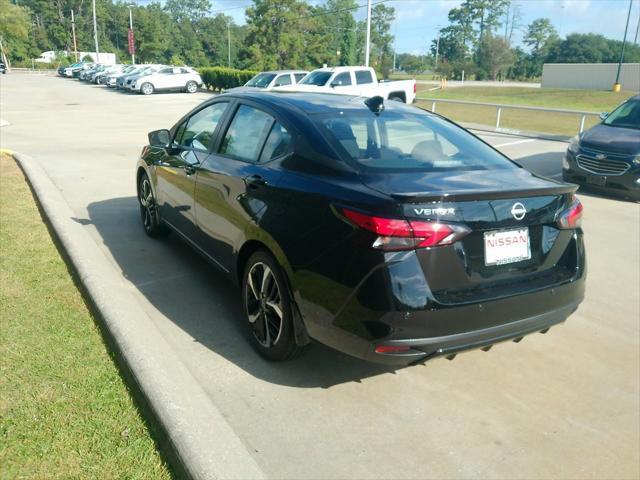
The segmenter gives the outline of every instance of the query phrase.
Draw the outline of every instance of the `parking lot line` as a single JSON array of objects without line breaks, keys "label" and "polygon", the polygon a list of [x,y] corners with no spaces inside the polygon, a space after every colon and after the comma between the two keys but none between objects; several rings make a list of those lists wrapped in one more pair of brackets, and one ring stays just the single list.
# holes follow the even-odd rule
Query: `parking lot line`
[{"label": "parking lot line", "polygon": [[519,140],[505,143],[501,144],[494,145],[494,147],[498,148],[508,146],[526,143],[532,142],[536,140],[537,139],[526,139],[522,140]]}]

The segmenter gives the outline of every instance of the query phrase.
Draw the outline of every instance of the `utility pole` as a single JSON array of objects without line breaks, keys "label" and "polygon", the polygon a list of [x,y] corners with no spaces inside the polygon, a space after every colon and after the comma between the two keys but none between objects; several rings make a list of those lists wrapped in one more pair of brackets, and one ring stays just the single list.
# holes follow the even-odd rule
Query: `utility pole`
[{"label": "utility pole", "polygon": [[634,43],[637,44],[638,44],[638,37],[640,29],[640,11],[639,13],[638,20],[635,34],[635,38]]},{"label": "utility pole", "polygon": [[228,37],[228,67],[231,68],[231,45],[230,26],[230,19],[227,23]]},{"label": "utility pole", "polygon": [[92,0],[93,18],[93,23],[94,35],[96,55],[96,63],[100,62],[99,54],[98,35],[97,30],[96,9],[96,5],[95,0]]},{"label": "utility pole", "polygon": [[135,65],[135,52],[134,35],[132,17],[132,9],[133,5],[129,5],[129,26],[128,41],[129,51],[132,60],[132,64]]},{"label": "utility pole", "polygon": [[78,55],[76,37],[75,26],[74,11],[75,10],[71,9],[71,17],[72,31],[73,45],[75,58],[76,64],[78,61]]},{"label": "utility pole", "polygon": [[617,71],[615,85],[614,83],[613,90],[614,92],[618,92],[621,90],[621,86],[619,82],[621,70],[622,63],[623,63],[628,29],[632,8],[633,0],[630,0],[629,5],[628,15],[624,34],[620,58]]},{"label": "utility pole", "polygon": [[370,48],[371,14],[371,0],[368,0],[367,5],[367,24],[366,35],[365,58],[365,66],[369,68],[370,52]]}]

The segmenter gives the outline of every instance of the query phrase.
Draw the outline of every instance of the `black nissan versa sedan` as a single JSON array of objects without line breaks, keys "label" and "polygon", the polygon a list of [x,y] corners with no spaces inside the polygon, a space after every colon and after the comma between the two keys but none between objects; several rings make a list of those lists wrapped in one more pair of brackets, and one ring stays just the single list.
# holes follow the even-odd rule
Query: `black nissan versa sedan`
[{"label": "black nissan versa sedan", "polygon": [[312,339],[362,359],[397,364],[410,364],[472,348],[488,348],[496,342],[521,339],[526,333],[544,332],[574,312],[584,297],[586,269],[581,220],[583,207],[573,194],[577,187],[531,174],[459,126],[435,114],[395,102],[383,103],[382,97],[367,98],[328,94],[244,92],[217,96],[188,113],[170,130],[153,131],[137,165],[136,179],[143,227],[149,236],[159,237],[171,229],[241,287],[242,302],[252,343],[263,356],[274,361],[290,358]]},{"label": "black nissan versa sedan", "polygon": [[595,191],[623,197],[640,202],[640,95],[636,95],[622,104],[609,114],[602,114],[603,121],[572,140],[563,160],[563,177],[565,181],[581,184]]}]

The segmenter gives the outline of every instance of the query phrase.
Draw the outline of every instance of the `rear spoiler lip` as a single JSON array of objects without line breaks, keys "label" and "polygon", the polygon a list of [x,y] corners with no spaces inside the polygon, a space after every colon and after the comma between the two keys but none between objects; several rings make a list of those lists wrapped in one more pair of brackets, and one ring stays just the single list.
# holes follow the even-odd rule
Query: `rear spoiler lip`
[{"label": "rear spoiler lip", "polygon": [[579,186],[572,184],[561,184],[552,186],[527,189],[499,190],[485,190],[454,192],[448,193],[412,192],[397,194],[389,194],[394,199],[400,201],[412,203],[425,202],[440,203],[447,202],[483,200],[506,199],[513,199],[551,195],[557,195],[575,193]]}]

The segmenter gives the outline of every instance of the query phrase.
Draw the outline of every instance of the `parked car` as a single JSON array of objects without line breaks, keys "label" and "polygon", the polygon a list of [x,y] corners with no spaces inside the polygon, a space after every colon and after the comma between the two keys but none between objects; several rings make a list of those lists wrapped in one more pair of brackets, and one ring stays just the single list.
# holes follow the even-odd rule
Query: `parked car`
[{"label": "parked car", "polygon": [[92,82],[99,85],[105,84],[108,76],[113,75],[121,74],[126,66],[121,64],[118,64],[110,66],[101,72],[94,75],[92,79]]},{"label": "parked car", "polygon": [[314,70],[306,76],[295,85],[280,87],[278,89],[290,91],[320,92],[371,97],[376,96],[409,104],[414,102],[416,94],[416,80],[406,80],[378,82],[375,70],[367,67],[346,67],[336,67],[322,68]]},{"label": "parked car", "polygon": [[624,197],[636,201],[640,201],[640,95],[636,95],[619,106],[610,113],[601,115],[603,121],[572,140],[563,159],[563,177],[565,181],[576,183],[597,191]]},{"label": "parked car", "polygon": [[7,70],[5,64],[2,62],[0,62],[0,73],[5,75]]},{"label": "parked car", "polygon": [[172,230],[240,286],[246,321],[254,347],[269,360],[289,359],[312,339],[357,357],[386,363],[407,364],[472,348],[488,348],[495,343],[547,330],[573,313],[583,299],[586,273],[580,203],[574,195],[576,187],[532,174],[462,128],[435,114],[376,97],[368,99],[341,95],[274,92],[244,92],[219,95],[195,108],[170,129],[151,132],[136,167],[136,180],[142,223],[148,236],[159,237]]},{"label": "parked car", "polygon": [[123,68],[121,72],[111,73],[113,74],[108,74],[104,80],[104,84],[109,87],[117,87],[117,83],[119,78],[123,78],[135,71],[140,66],[132,65],[128,65]]},{"label": "parked car", "polygon": [[228,92],[237,92],[245,90],[249,90],[260,89],[265,91],[269,91],[275,87],[281,87],[296,84],[309,73],[307,71],[297,70],[281,70],[279,71],[272,71],[262,72],[257,74],[241,87],[231,88]]},{"label": "parked car", "polygon": [[139,69],[132,71],[129,75],[125,76],[122,83],[118,82],[117,87],[129,91],[130,91],[132,86],[138,78],[149,75],[156,72],[161,69],[167,67],[164,65],[160,65],[154,64],[152,65],[142,65]]},{"label": "parked car", "polygon": [[71,70],[72,76],[74,78],[80,78],[81,74],[93,68],[94,68],[95,64],[93,63],[82,63],[82,64],[77,67],[76,67]]},{"label": "parked car", "polygon": [[149,95],[157,91],[183,91],[189,93],[196,93],[203,83],[199,74],[195,71],[186,67],[166,67],[154,72],[140,77],[131,82],[131,91],[139,92],[145,95]]}]

